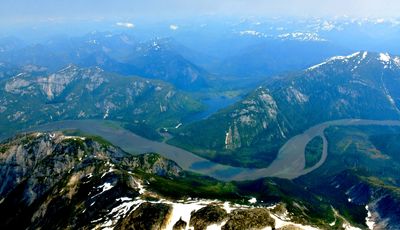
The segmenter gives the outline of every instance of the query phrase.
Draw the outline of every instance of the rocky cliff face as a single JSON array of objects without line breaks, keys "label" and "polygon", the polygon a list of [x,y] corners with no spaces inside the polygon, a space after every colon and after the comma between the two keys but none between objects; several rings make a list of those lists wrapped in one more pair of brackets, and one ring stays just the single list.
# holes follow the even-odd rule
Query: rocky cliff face
[{"label": "rocky cliff face", "polygon": [[95,220],[101,218],[106,218],[110,215],[109,219],[115,221],[112,210],[120,205],[127,199],[133,199],[142,193],[144,182],[133,171],[172,177],[181,176],[183,172],[180,167],[173,162],[165,159],[156,154],[150,154],[136,157],[127,155],[119,149],[104,142],[103,143],[82,137],[66,136],[61,133],[34,133],[19,136],[1,145],[0,159],[1,163],[0,172],[2,180],[0,188],[2,223],[4,227],[14,226],[20,228],[63,228],[95,227],[97,224]]},{"label": "rocky cliff face", "polygon": [[347,198],[349,203],[364,206],[368,214],[366,219],[369,226],[375,229],[397,229],[400,225],[400,193],[398,187],[385,186],[381,184],[377,184],[374,179],[357,176],[357,175],[350,171],[345,171],[332,178],[330,185],[337,194],[341,194]]}]

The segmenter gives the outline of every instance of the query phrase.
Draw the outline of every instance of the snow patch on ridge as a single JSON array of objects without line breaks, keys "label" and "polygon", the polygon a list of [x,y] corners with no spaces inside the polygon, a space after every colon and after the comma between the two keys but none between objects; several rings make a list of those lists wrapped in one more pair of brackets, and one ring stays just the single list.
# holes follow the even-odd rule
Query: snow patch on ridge
[{"label": "snow patch on ridge", "polygon": [[103,117],[103,119],[107,119],[109,115],[109,108],[107,108],[105,113]]},{"label": "snow patch on ridge", "polygon": [[[300,229],[307,230],[318,230],[318,229],[311,226],[304,225],[295,223],[290,221],[290,219],[287,215],[289,214],[287,213],[282,214],[284,215],[279,215],[271,213],[270,215],[275,221],[275,229],[279,229],[285,226],[289,226],[291,225],[296,227]],[[263,230],[270,229],[272,228],[268,227]]]},{"label": "snow patch on ridge", "polygon": [[[369,53],[366,51],[362,52],[357,52],[350,55],[344,56],[338,56],[332,57],[323,62],[310,67],[306,70],[313,70],[322,66],[326,64],[328,64],[334,61],[339,61],[348,62],[352,61],[354,62],[350,62],[355,64],[351,70],[353,71],[357,69],[362,62],[368,57]],[[396,67],[400,68],[400,57],[392,57],[390,54],[386,53],[378,53],[376,59],[384,66],[384,70],[392,67]],[[356,58],[355,60],[353,59]]]},{"label": "snow patch on ridge", "polygon": [[116,25],[122,27],[129,28],[131,29],[135,27],[136,26],[132,23],[128,22],[117,22]]},{"label": "snow patch on ridge", "polygon": [[253,197],[254,198],[249,199],[248,202],[252,204],[256,203],[257,201],[257,199]]},{"label": "snow patch on ridge", "polygon": [[316,33],[307,33],[299,32],[295,32],[293,33],[288,33],[279,35],[278,38],[286,40],[290,40],[307,41],[327,41],[327,40],[322,38]]},{"label": "snow patch on ridge", "polygon": [[120,201],[124,202],[122,203],[118,206],[112,209],[108,215],[109,217],[113,217],[103,223],[100,227],[101,230],[110,229],[108,230],[114,229],[114,225],[117,224],[118,220],[126,216],[128,212],[132,212],[138,208],[145,201],[141,200],[134,200],[134,201],[130,198],[126,197],[122,197],[116,200],[116,201]]},{"label": "snow patch on ridge", "polygon": [[[154,203],[152,204],[160,203],[167,204],[172,206],[172,211],[167,224],[165,227],[166,230],[172,230],[175,223],[181,219],[187,223],[186,230],[193,229],[189,227],[190,223],[191,213],[207,206],[208,205],[218,205],[230,213],[234,210],[241,209],[250,209],[254,207],[252,206],[235,204],[227,202],[222,203],[221,201],[216,200],[194,199],[171,201],[162,199],[157,201],[147,201],[143,200],[138,197],[135,199],[127,197],[121,197],[115,200],[122,203],[115,207],[104,217],[91,221],[91,223],[98,223],[99,229],[113,229],[118,221],[136,210],[139,206],[145,202]],[[275,214],[271,212],[270,215],[275,221],[275,228],[278,229],[287,226],[293,226],[305,230],[316,230],[317,228],[292,222],[288,212],[281,214]],[[222,221],[222,222],[210,225],[205,229],[212,230],[219,230],[226,224],[227,220]],[[347,224],[342,226],[348,229],[357,229],[346,223]],[[266,207],[271,211],[275,206]],[[270,230],[272,227],[267,227],[263,230]]]},{"label": "snow patch on ridge", "polygon": [[395,64],[399,67],[400,67],[400,57],[395,57],[393,60]]},{"label": "snow patch on ridge", "polygon": [[264,33],[253,30],[243,30],[245,31],[241,31],[238,33],[242,36],[247,35],[259,37],[267,37]]},{"label": "snow patch on ridge", "polygon": [[358,56],[358,54],[359,56],[361,52],[357,52],[352,54],[351,54],[347,56],[336,56],[329,59],[330,61],[337,60],[345,60],[353,58]]},{"label": "snow patch on ridge", "polygon": [[385,63],[389,62],[391,59],[390,55],[387,53],[380,53],[379,56],[379,60]]},{"label": "snow patch on ridge", "polygon": [[[331,62],[334,61],[340,60],[345,61],[347,61],[352,58],[359,56],[361,53],[362,52],[357,52],[352,54],[351,54],[347,56],[335,56],[330,58],[326,61],[310,67],[306,70],[313,70],[321,66]],[[367,55],[365,51],[365,54],[363,54],[363,57]]]},{"label": "snow patch on ridge", "polygon": [[365,51],[364,53],[363,51],[362,60],[366,58],[368,54],[369,53]]},{"label": "snow patch on ridge", "polygon": [[95,195],[97,196],[113,188],[115,186],[110,185],[112,184],[107,182],[102,185],[96,188],[102,189],[102,190],[99,194]]},{"label": "snow patch on ridge", "polygon": [[380,53],[379,55],[379,59],[384,66],[384,67],[386,70],[389,66],[391,59],[390,55],[387,53]]},{"label": "snow patch on ridge", "polygon": [[372,214],[370,210],[369,209],[368,205],[365,206],[365,207],[368,212],[367,215],[366,220],[366,224],[368,227],[368,228],[372,230],[373,228],[374,230],[375,223],[372,218]]},{"label": "snow patch on ridge", "polygon": [[172,203],[172,210],[171,217],[167,226],[166,229],[172,229],[173,225],[178,221],[181,219],[187,223],[189,223],[192,211],[196,211],[206,206],[208,202],[203,203],[201,202],[195,202],[191,203]]}]

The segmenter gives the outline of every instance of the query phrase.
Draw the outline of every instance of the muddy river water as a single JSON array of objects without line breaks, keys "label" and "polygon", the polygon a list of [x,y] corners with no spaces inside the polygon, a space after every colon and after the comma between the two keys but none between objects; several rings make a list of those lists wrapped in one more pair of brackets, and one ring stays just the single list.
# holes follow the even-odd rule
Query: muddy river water
[{"label": "muddy river water", "polygon": [[[210,176],[220,180],[228,181],[233,180],[253,180],[265,177],[275,177],[292,179],[308,173],[320,167],[326,160],[328,153],[328,143],[323,131],[330,126],[356,126],[365,125],[400,126],[400,121],[384,120],[385,121],[350,119],[324,122],[314,126],[302,133],[289,139],[280,149],[276,159],[266,168],[258,168],[256,169],[235,167],[219,164],[200,157],[190,152],[168,144],[154,141],[141,137],[125,129],[121,128],[117,122],[98,120],[75,120],[54,122],[31,129],[28,131],[50,131],[72,129],[78,129],[83,132],[88,133],[102,137],[127,152],[135,154],[150,152],[156,152],[178,163],[183,169]],[[312,167],[305,169],[305,148],[308,142],[318,136],[323,137],[323,152],[320,161]]]}]

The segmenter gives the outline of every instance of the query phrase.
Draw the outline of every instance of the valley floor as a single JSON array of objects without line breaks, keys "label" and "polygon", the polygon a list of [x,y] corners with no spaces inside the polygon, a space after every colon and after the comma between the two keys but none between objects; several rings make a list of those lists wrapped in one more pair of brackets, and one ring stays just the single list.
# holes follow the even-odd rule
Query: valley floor
[{"label": "valley floor", "polygon": [[[282,146],[276,159],[269,167],[256,169],[233,167],[216,163],[200,157],[188,151],[164,143],[148,140],[120,127],[119,123],[115,122],[99,120],[78,120],[62,121],[51,123],[34,128],[28,131],[40,131],[63,130],[77,129],[85,133],[100,136],[115,145],[120,147],[127,152],[137,154],[149,152],[156,152],[162,154],[163,156],[176,162],[184,169],[213,177],[220,180],[229,181],[254,180],[265,177],[275,177],[289,179],[293,179],[311,172],[321,166],[327,158],[327,141],[324,135],[324,130],[331,126],[349,126],[353,125],[360,126],[372,125],[393,126],[400,126],[400,121],[382,120],[383,121],[372,120],[349,119],[343,120],[329,121],[313,126],[301,134],[291,138]],[[323,151],[320,161],[313,166],[305,169],[305,150],[306,146],[313,138],[319,136],[323,138]]]}]

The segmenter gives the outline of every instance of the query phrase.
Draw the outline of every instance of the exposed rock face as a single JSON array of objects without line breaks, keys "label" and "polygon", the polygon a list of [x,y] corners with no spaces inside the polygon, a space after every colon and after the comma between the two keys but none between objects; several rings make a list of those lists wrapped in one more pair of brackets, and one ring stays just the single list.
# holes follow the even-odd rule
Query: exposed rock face
[{"label": "exposed rock face", "polygon": [[138,168],[143,171],[147,173],[154,174],[162,176],[179,176],[183,174],[182,170],[175,162],[171,161],[167,161],[162,157],[158,154],[154,153],[150,153],[145,155],[141,155],[136,158],[132,158],[130,162],[124,162],[127,164],[131,166],[131,167]]},{"label": "exposed rock face", "polygon": [[[137,157],[129,155],[105,142],[98,142],[88,138],[69,136],[57,133],[36,133],[21,135],[4,143],[0,144],[0,176],[5,179],[0,181],[0,213],[3,220],[0,224],[1,229],[16,228],[24,228],[63,229],[68,226],[72,228],[91,228],[106,224],[112,226],[127,214],[131,207],[143,203],[138,197],[143,191],[143,181],[134,171],[145,172],[162,176],[175,177],[183,174],[182,170],[175,163],[155,154]],[[154,219],[150,214],[156,210],[160,210],[159,219],[166,219],[170,207],[163,205],[146,204],[136,212],[121,226],[126,226],[132,218],[137,222],[147,223],[146,218]],[[145,229],[160,229],[163,224],[154,222]],[[141,214],[141,210],[146,214]]]},{"label": "exposed rock face", "polygon": [[[174,162],[166,159],[156,154],[142,155],[138,157],[128,157],[121,150],[109,145],[105,148],[100,144],[89,139],[78,137],[69,137],[65,136],[61,133],[35,133],[20,136],[3,145],[0,155],[0,161],[2,162],[0,176],[6,179],[2,181],[0,189],[0,195],[4,196],[21,182],[25,181],[37,187],[36,182],[42,178],[45,179],[39,183],[41,187],[50,187],[78,165],[85,163],[90,160],[95,161],[99,159],[109,164],[114,164],[134,170],[139,169],[145,172],[165,176],[178,176],[183,173],[182,169]],[[29,188],[28,196],[36,196],[35,189]],[[38,192],[44,192],[48,189],[38,189]],[[85,175],[79,175],[80,178]]]},{"label": "exposed rock face", "polygon": [[226,224],[222,226],[222,230],[230,230],[251,229],[262,229],[268,227],[275,228],[275,220],[271,217],[269,212],[267,209],[259,208],[254,209],[240,210],[235,210],[229,215],[229,219]]},{"label": "exposed rock face", "polygon": [[187,223],[181,219],[179,220],[174,224],[173,229],[174,230],[185,230],[187,225]]},{"label": "exposed rock face", "polygon": [[209,225],[218,223],[224,220],[227,216],[227,214],[225,210],[218,206],[214,206],[210,205],[203,208],[191,214],[190,225],[194,227],[194,230],[205,230]]},{"label": "exposed rock face", "polygon": [[225,145],[226,149],[228,149],[232,150],[238,148],[242,147],[241,146],[240,136],[236,123],[233,126],[229,127],[229,129],[227,133],[226,132]]},{"label": "exposed rock face", "polygon": [[134,211],[125,218],[118,223],[114,229],[119,230],[160,230],[165,228],[166,224],[165,222],[168,218],[171,213],[171,206],[166,204],[159,204],[143,203]]},{"label": "exposed rock face", "polygon": [[350,171],[344,171],[331,179],[330,185],[335,192],[348,198],[349,202],[356,205],[365,206],[367,210],[370,214],[369,221],[374,222],[374,226],[378,229],[396,229],[400,224],[400,194],[397,188],[393,187],[385,187],[368,180],[368,179],[360,177]]},{"label": "exposed rock face", "polygon": [[30,83],[29,82],[23,79],[13,79],[13,80],[6,83],[5,88],[4,88],[6,92],[17,94],[20,93],[26,93],[21,89],[30,85]]},{"label": "exposed rock face", "polygon": [[266,208],[248,208],[236,209],[229,213],[224,209],[219,206],[215,205],[209,205],[203,208],[202,208],[197,211],[192,213],[190,221],[190,226],[194,227],[194,230],[205,230],[208,226],[218,224],[216,225],[220,225],[222,230],[231,230],[254,229],[263,229],[268,227],[275,228],[275,220],[271,216],[269,210]]}]

